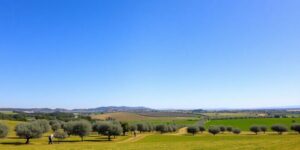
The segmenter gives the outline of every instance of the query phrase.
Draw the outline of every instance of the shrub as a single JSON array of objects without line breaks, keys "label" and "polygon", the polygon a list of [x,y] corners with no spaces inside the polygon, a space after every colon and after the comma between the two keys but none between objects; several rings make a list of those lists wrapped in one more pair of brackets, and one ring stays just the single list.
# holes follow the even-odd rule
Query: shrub
[{"label": "shrub", "polygon": [[209,126],[208,132],[214,135],[218,134],[220,132],[220,128],[219,127],[211,126],[210,128]]},{"label": "shrub", "polygon": [[282,133],[287,131],[287,127],[283,125],[278,124],[276,125],[272,125],[271,129],[276,132],[278,132],[278,134],[282,134]]},{"label": "shrub", "polygon": [[7,136],[8,132],[8,127],[5,125],[0,123],[0,138],[3,138]]},{"label": "shrub", "polygon": [[294,124],[291,126],[291,130],[298,132],[300,135],[300,124]]},{"label": "shrub", "polygon": [[256,133],[254,134],[258,134],[259,131],[260,133],[260,127],[255,125],[250,127],[250,131]]},{"label": "shrub", "polygon": [[197,127],[193,126],[191,126],[187,128],[187,132],[192,134],[193,135],[197,133],[199,131]]}]

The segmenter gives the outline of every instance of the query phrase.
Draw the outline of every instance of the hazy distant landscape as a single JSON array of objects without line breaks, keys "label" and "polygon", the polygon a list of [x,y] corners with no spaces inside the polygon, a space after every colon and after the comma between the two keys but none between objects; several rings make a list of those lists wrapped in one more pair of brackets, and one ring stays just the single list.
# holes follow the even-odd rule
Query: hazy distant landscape
[{"label": "hazy distant landscape", "polygon": [[[2,108],[0,112],[0,134],[2,138],[0,148],[3,149],[12,149],[16,148],[21,149],[69,149],[85,149],[89,147],[93,149],[151,149],[155,148],[164,149],[196,149],[200,147],[206,149],[232,149],[232,144],[236,144],[235,149],[255,149],[259,148],[268,149],[276,149],[283,144],[289,144],[279,149],[297,149],[299,144],[300,124],[300,113],[299,109],[291,108],[270,109],[232,110],[228,109],[224,110],[204,110],[200,109],[190,110],[159,110],[143,107],[112,107],[102,107],[91,109],[76,109],[72,110],[60,109],[26,109]],[[18,131],[17,126],[25,122],[29,122],[26,124],[32,124],[36,129],[31,131],[31,129],[25,133]],[[54,132],[54,145],[48,145],[48,136]],[[26,139],[23,134],[33,136],[29,139],[31,144],[25,144]],[[38,132],[39,126],[48,130],[42,132]],[[80,130],[76,129],[76,126],[81,126]],[[107,126],[112,128],[104,128]],[[62,134],[64,131],[66,135]]]}]

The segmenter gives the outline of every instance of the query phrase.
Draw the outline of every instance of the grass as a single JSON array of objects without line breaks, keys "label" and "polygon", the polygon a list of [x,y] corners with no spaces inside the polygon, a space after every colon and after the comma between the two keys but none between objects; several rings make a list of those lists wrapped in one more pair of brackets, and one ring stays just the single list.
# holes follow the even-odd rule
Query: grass
[{"label": "grass", "polygon": [[97,119],[104,120],[110,117],[111,118],[113,118],[120,121],[124,121],[137,120],[147,120],[152,119],[154,118],[140,115],[134,113],[124,112],[116,112],[112,113],[108,113],[95,115],[90,116],[94,119]]},{"label": "grass", "polygon": [[16,124],[21,123],[14,121],[1,121],[8,125],[9,125],[11,132],[8,137],[4,139],[0,139],[0,149],[7,150],[50,150],[54,149],[59,150],[82,150],[80,149],[97,150],[115,149],[134,150],[142,149],[146,150],[159,149],[166,150],[170,149],[179,150],[184,149],[199,150],[203,149],[220,150],[234,150],[241,149],[250,150],[254,149],[279,150],[297,150],[300,146],[300,135],[293,133],[286,133],[283,135],[278,135],[274,133],[270,133],[258,135],[250,134],[248,132],[244,132],[240,135],[234,135],[229,133],[221,134],[214,136],[207,133],[207,132],[193,136],[186,134],[181,135],[175,134],[160,134],[154,133],[140,134],[136,137],[132,137],[131,135],[125,136],[119,136],[111,141],[107,141],[107,137],[103,136],[93,135],[84,138],[85,142],[81,142],[79,137],[72,136],[59,144],[48,145],[47,135],[51,133],[49,133],[38,139],[32,139],[30,145],[24,145],[25,140],[17,138],[11,129],[13,129]]},{"label": "grass", "polygon": [[300,123],[300,118],[252,118],[248,119],[237,119],[219,120],[211,120],[207,122],[206,122],[205,126],[207,127],[215,125],[218,125],[231,126],[239,128],[244,131],[248,131],[250,126],[253,125],[265,125],[269,127],[274,124],[282,124],[287,126],[288,128],[293,122],[291,121],[295,120],[298,123]]}]

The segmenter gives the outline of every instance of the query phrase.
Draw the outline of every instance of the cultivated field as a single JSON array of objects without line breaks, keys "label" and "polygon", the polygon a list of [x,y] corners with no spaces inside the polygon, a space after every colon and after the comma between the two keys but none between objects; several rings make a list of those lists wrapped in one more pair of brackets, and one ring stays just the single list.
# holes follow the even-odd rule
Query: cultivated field
[{"label": "cultivated field", "polygon": [[132,123],[137,123],[142,121],[145,122],[151,123],[155,125],[165,123],[163,124],[168,124],[187,125],[191,125],[197,123],[199,120],[199,118],[190,116],[182,117],[182,113],[180,117],[175,115],[169,117],[165,116],[157,116],[157,114],[153,114],[155,115],[151,117],[149,113],[148,116],[143,115],[134,113],[122,112],[116,112],[112,113],[109,113],[94,115],[92,115],[92,119],[97,119],[104,120],[108,118],[112,118],[117,120],[120,121],[126,121]]}]

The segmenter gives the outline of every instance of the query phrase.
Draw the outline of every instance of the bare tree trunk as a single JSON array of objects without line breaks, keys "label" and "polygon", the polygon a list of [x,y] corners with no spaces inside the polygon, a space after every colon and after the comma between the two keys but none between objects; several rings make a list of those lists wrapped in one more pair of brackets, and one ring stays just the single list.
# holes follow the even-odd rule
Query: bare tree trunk
[{"label": "bare tree trunk", "polygon": [[29,142],[30,138],[28,138],[27,137],[26,142],[25,144],[29,144],[30,142],[30,140]]}]

